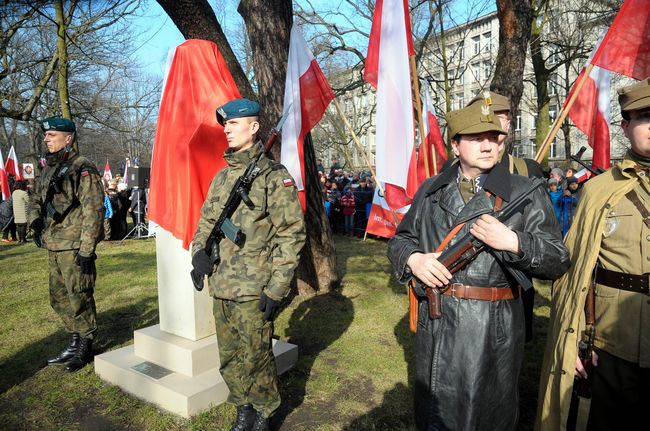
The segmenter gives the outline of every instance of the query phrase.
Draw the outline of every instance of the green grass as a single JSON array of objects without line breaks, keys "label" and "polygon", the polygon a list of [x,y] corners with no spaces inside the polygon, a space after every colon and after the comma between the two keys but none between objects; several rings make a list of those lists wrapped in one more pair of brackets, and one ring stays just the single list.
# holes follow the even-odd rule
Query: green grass
[{"label": "green grass", "polygon": [[[411,385],[413,338],[407,328],[407,303],[404,286],[396,283],[385,255],[386,245],[384,241],[337,238],[338,271],[344,277],[341,290],[330,294],[295,298],[276,323],[276,335],[299,346],[300,356],[296,366],[280,378],[283,404],[273,421],[283,430],[413,430]],[[30,245],[2,245],[0,249],[0,316],[0,423],[3,429],[20,430],[228,430],[236,414],[232,406],[221,405],[187,420],[163,411],[101,381],[90,366],[75,374],[65,374],[60,367],[44,367],[44,359],[60,350],[68,338],[49,304],[47,276],[47,253]],[[158,323],[157,305],[155,245],[153,240],[130,240],[121,245],[103,242],[98,249],[96,298],[100,328],[95,348],[96,354],[132,343],[133,330]],[[526,358],[521,377],[521,430],[532,429],[545,330],[548,318],[549,287],[538,286],[534,342],[526,346]]]}]

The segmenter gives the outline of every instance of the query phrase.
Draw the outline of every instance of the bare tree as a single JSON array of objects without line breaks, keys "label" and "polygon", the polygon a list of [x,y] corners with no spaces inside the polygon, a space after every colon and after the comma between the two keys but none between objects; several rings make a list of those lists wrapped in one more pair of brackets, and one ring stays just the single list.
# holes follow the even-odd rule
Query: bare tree
[{"label": "bare tree", "polygon": [[[530,38],[531,16],[532,12],[530,0],[496,0],[499,20],[499,47],[494,75],[490,88],[495,91],[510,98],[511,112],[514,119],[518,114],[519,104],[523,91],[523,85],[524,69],[529,38]],[[506,143],[506,152],[512,152],[512,136],[514,132],[512,127]]]},{"label": "bare tree", "polygon": [[[289,37],[293,14],[291,0],[279,0],[271,2],[260,0],[241,0],[238,10],[244,20],[251,49],[251,55],[257,94],[253,91],[253,87],[236,57],[212,9],[206,0],[157,0],[186,38],[194,37],[213,41],[218,45],[227,63],[242,96],[258,99],[264,107],[261,123],[265,130],[281,116],[284,83],[288,56]],[[333,243],[324,210],[317,173],[310,167],[306,171],[307,213],[307,240],[297,272],[298,288],[300,292],[328,291],[340,283],[336,270],[336,263]],[[315,163],[315,158],[310,138],[304,142],[306,164]]]},{"label": "bare tree", "polygon": [[[535,142],[541,144],[548,134],[551,124],[558,112],[560,104],[560,98],[567,95],[570,87],[595,44],[598,31],[608,25],[614,14],[610,0],[572,0],[568,1],[548,0],[533,0],[532,5],[530,51],[534,74],[533,79],[535,91],[534,108],[537,112],[535,130]],[[571,152],[570,127],[567,119],[562,125],[567,163]],[[549,152],[544,158],[544,164],[548,163]]]}]

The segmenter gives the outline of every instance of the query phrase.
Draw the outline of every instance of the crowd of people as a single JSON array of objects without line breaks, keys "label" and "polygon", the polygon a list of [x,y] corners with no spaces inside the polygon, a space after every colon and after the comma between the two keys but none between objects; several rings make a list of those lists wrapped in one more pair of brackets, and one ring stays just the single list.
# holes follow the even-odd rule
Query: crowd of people
[{"label": "crowd of people", "polygon": [[323,199],[332,232],[337,234],[362,237],[365,231],[375,189],[375,182],[370,172],[362,170],[358,172],[353,172],[343,169],[336,158],[332,160],[328,174],[323,166],[321,159],[317,160],[317,166]]}]

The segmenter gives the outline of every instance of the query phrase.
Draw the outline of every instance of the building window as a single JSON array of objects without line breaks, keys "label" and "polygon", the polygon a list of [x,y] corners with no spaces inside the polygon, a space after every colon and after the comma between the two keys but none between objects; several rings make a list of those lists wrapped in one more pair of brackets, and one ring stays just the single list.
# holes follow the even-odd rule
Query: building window
[{"label": "building window", "polygon": [[556,158],[557,156],[557,139],[555,138],[552,143],[550,147],[550,152],[549,157],[552,158]]},{"label": "building window", "polygon": [[458,55],[460,60],[463,61],[464,59],[464,42],[460,42],[458,46]]},{"label": "building window", "polygon": [[557,115],[557,105],[550,105],[549,108],[549,115],[551,123],[554,122]]},{"label": "building window", "polygon": [[516,116],[515,123],[515,131],[521,131],[521,121],[522,119],[521,114],[519,114]]},{"label": "building window", "polygon": [[484,45],[483,49],[486,51],[490,51],[492,47],[491,38],[491,32],[487,32],[483,34],[483,45]]},{"label": "building window", "polygon": [[473,45],[474,49],[474,53],[475,55],[480,53],[481,41],[480,36],[477,36],[472,38]]},{"label": "building window", "polygon": [[549,46],[549,50],[548,63],[551,65],[557,64],[559,61],[559,47],[556,45],[552,44],[550,45]]},{"label": "building window", "polygon": [[472,65],[472,69],[474,76],[476,82],[480,82],[481,73],[480,67],[480,63],[476,63]]},{"label": "building window", "polygon": [[464,76],[462,68],[454,72],[454,79],[456,79],[458,85],[463,85],[464,83]]},{"label": "building window", "polygon": [[483,76],[485,80],[489,79],[489,78],[491,75],[491,64],[489,61],[485,61],[484,63],[483,61]]},{"label": "building window", "polygon": [[450,82],[451,85],[455,85],[457,84],[455,81],[456,77],[456,73],[455,69],[451,69],[449,70],[448,71],[448,78]]},{"label": "building window", "polygon": [[550,96],[557,96],[558,94],[557,74],[552,74],[549,76],[548,87],[549,85],[548,91]]},{"label": "building window", "polygon": [[538,115],[537,113],[533,113],[532,116],[532,120],[533,120],[531,128],[532,131],[536,130],[537,121]]},{"label": "building window", "polygon": [[465,105],[464,102],[464,94],[462,93],[457,93],[456,96],[456,98],[458,102],[458,109],[463,109]]}]

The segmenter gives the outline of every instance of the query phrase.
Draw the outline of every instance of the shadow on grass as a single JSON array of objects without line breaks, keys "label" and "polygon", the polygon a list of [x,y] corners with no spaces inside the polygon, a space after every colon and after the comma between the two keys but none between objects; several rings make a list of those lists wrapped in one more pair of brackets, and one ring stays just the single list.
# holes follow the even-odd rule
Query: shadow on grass
[{"label": "shadow on grass", "polygon": [[[302,405],[305,397],[307,380],[311,377],[313,364],[319,354],[339,338],[349,328],[354,316],[354,307],[352,301],[337,291],[333,291],[328,294],[315,296],[300,303],[291,315],[285,332],[289,342],[295,344],[299,347],[299,358],[294,368],[281,378],[281,388],[282,404],[272,420],[272,429],[285,429],[289,430],[293,428],[291,418],[287,418],[295,409]],[[299,421],[303,424],[310,421],[302,413]],[[335,412],[320,412],[320,415],[331,414]],[[320,423],[315,420],[314,425]]]},{"label": "shadow on grass", "polygon": [[394,328],[394,334],[404,353],[405,361],[407,365],[408,387],[400,382],[384,393],[382,404],[363,415],[353,420],[344,430],[348,431],[371,430],[410,430],[415,429],[413,413],[413,396],[414,366],[413,360],[414,336],[408,329],[408,312],[397,324]]},{"label": "shadow on grass", "polygon": [[[94,354],[99,354],[115,348],[133,339],[133,330],[157,323],[158,317],[157,307],[155,306],[156,295],[134,304],[119,308],[114,308],[104,312],[99,312],[97,317],[98,325],[98,332],[96,342],[93,347]],[[46,358],[61,351],[67,344],[69,340],[69,334],[62,329],[46,337],[35,341],[10,357],[0,365],[0,394],[28,379],[46,366]]]}]

